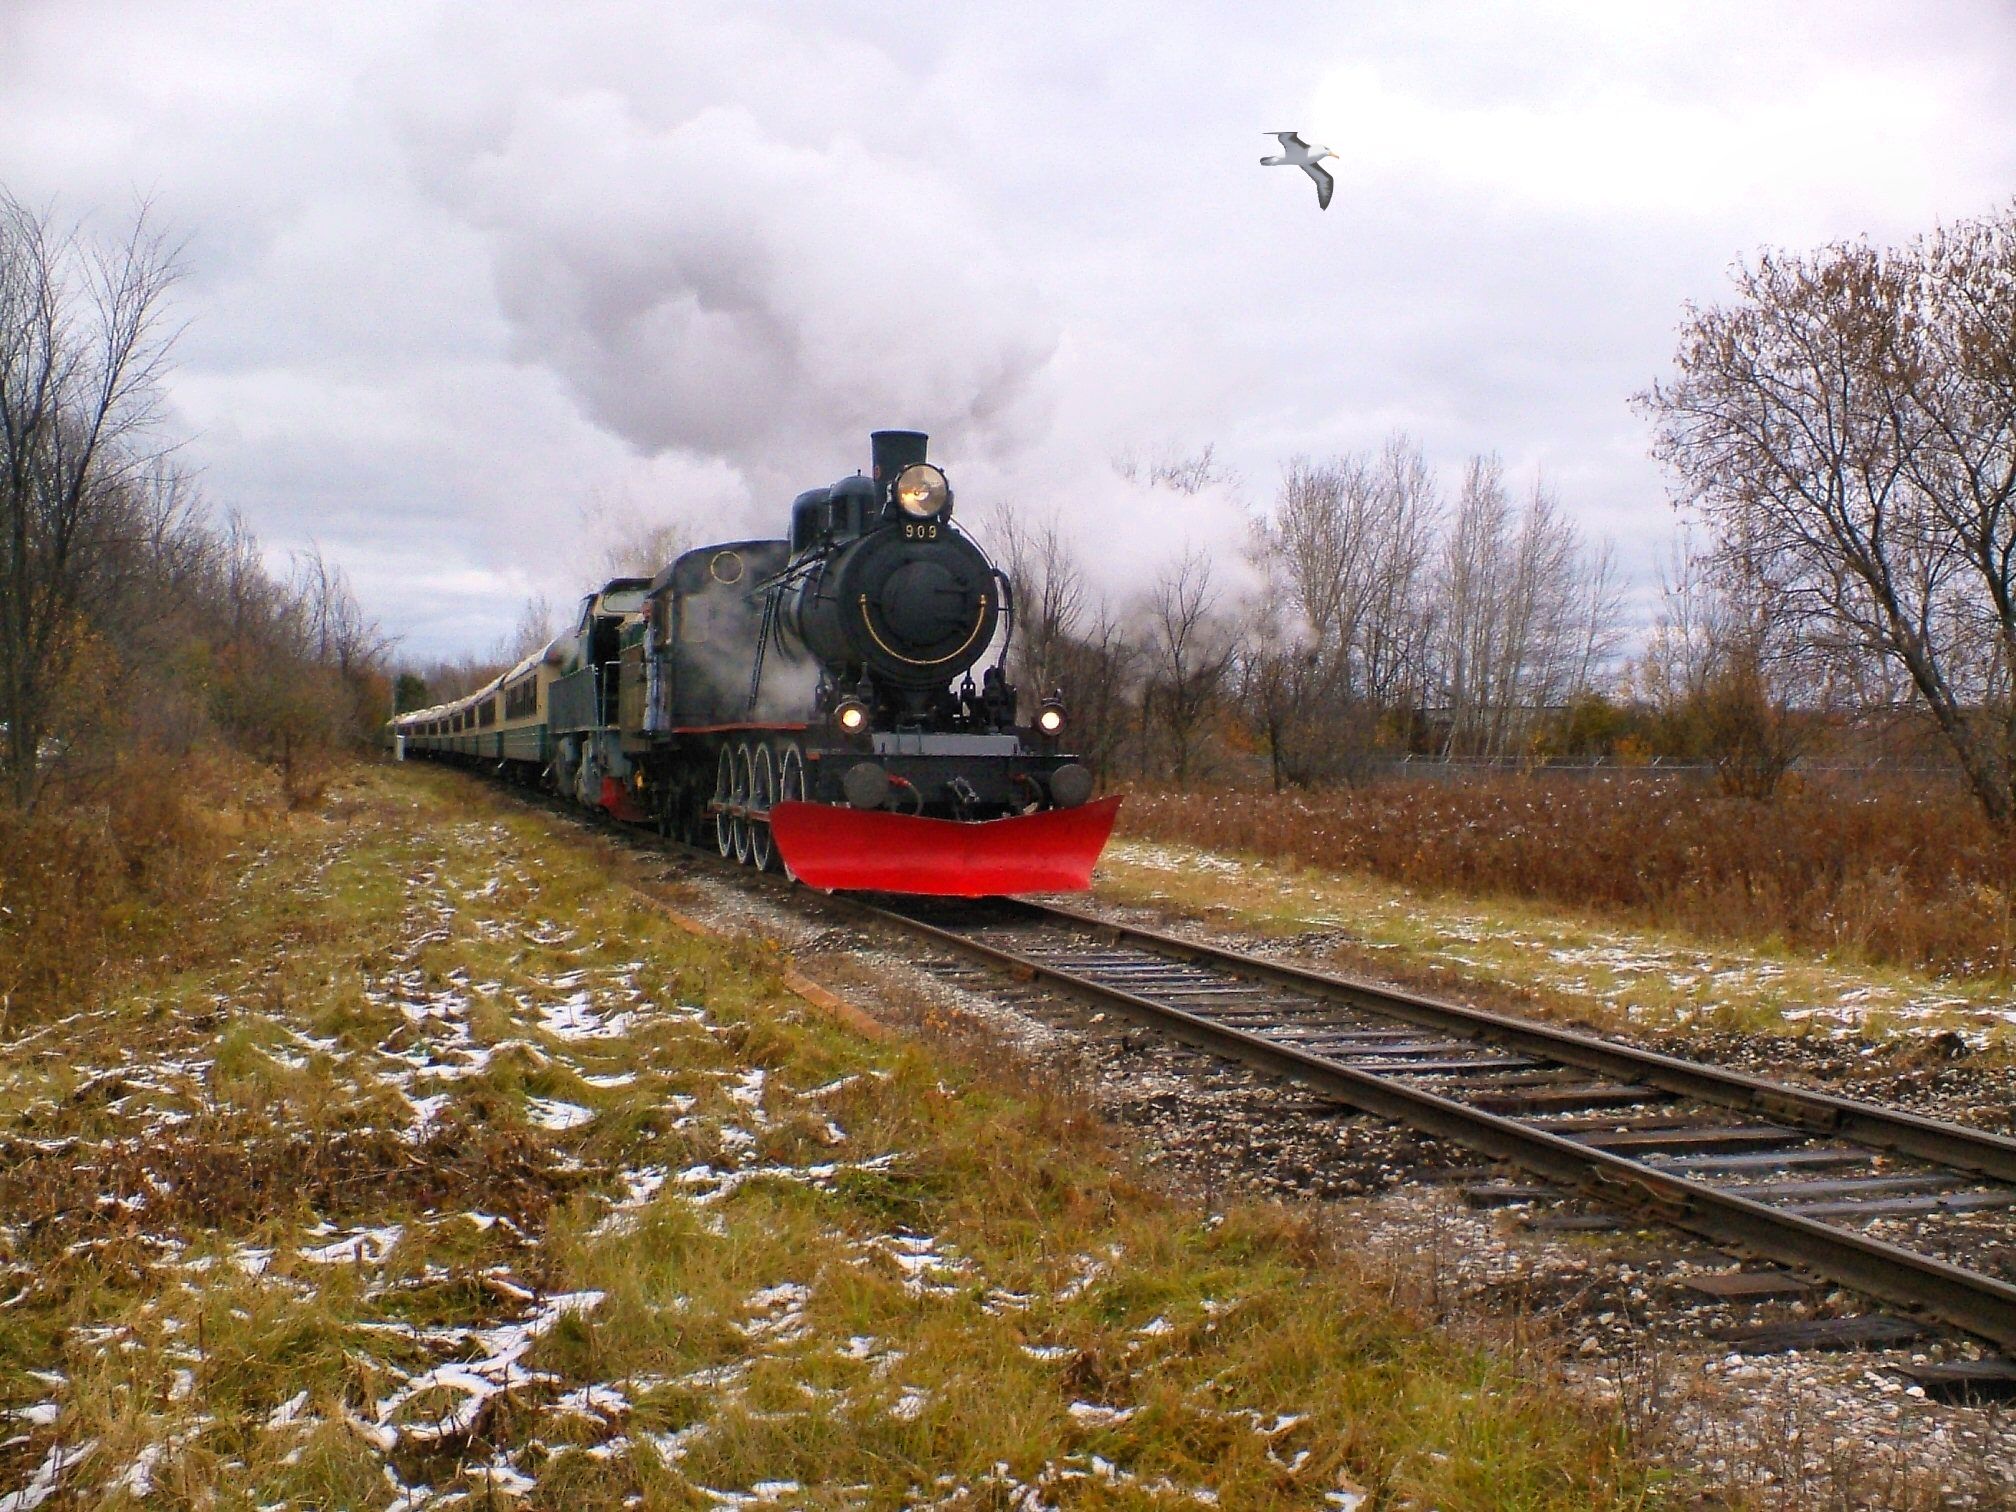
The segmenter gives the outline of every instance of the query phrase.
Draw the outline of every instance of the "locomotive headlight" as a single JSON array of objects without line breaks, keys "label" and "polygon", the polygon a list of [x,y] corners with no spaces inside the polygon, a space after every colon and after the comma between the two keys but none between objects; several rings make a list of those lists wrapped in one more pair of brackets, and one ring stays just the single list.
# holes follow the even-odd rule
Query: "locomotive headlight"
[{"label": "locomotive headlight", "polygon": [[1062,729],[1065,723],[1065,711],[1061,703],[1051,700],[1043,704],[1037,716],[1037,724],[1043,735],[1056,736]]},{"label": "locomotive headlight", "polygon": [[898,473],[891,492],[902,513],[913,519],[930,519],[942,513],[950,503],[949,484],[941,470],[929,463],[913,463]]},{"label": "locomotive headlight", "polygon": [[867,727],[869,715],[867,707],[858,700],[850,697],[841,701],[835,708],[835,720],[841,730],[849,734],[857,734]]}]

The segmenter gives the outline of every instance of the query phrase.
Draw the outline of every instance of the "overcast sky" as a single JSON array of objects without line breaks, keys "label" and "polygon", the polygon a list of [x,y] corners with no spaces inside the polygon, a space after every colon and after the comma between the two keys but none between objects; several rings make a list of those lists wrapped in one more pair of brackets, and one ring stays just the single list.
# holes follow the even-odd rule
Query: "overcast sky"
[{"label": "overcast sky", "polygon": [[[32,203],[115,221],[143,196],[187,242],[174,412],[213,505],[240,507],[275,553],[316,540],[412,658],[487,649],[534,590],[571,603],[590,569],[582,520],[687,518],[697,539],[780,533],[791,494],[863,466],[871,427],[927,428],[965,507],[1063,508],[1107,583],[1123,592],[1188,540],[1230,549],[1234,504],[1214,495],[1176,513],[1115,477],[1110,458],[1217,446],[1250,506],[1270,498],[1283,457],[1375,447],[1394,428],[1414,433],[1450,484],[1468,453],[1498,451],[1522,490],[1537,476],[1643,580],[1674,518],[1629,396],[1666,371],[1683,303],[1719,299],[1732,261],[1761,247],[1894,239],[2004,205],[2016,191],[2016,10],[2004,3],[1437,3],[1337,0],[1242,19],[1229,4],[676,4],[657,0],[0,0],[0,184]],[[1327,213],[1302,174],[1257,164],[1281,128],[1333,146],[1339,187]]]}]

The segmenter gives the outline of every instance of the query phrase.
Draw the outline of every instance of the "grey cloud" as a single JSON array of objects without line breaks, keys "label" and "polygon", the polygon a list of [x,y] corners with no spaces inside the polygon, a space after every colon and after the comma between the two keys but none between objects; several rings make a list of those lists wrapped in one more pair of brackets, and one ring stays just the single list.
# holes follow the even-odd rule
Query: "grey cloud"
[{"label": "grey cloud", "polygon": [[[787,495],[861,464],[872,425],[921,425],[970,506],[1057,507],[1115,590],[1138,585],[1188,540],[1235,557],[1246,506],[1269,497],[1282,456],[1371,447],[1396,426],[1415,431],[1446,478],[1469,451],[1500,450],[1517,480],[1541,470],[1589,529],[1640,543],[1640,571],[1671,519],[1627,396],[1663,369],[1682,300],[1719,297],[1727,262],[1757,244],[1913,232],[1931,215],[1975,214],[2016,181],[2016,123],[2002,77],[2016,23],[1992,0],[1955,0],[1933,19],[1862,0],[1646,8],[1597,4],[1299,5],[1260,25],[1211,5],[684,5],[661,0],[356,0],[337,8],[304,0],[0,0],[0,183],[115,215],[139,193],[192,233],[177,401],[215,500],[244,507],[276,551],[316,537],[419,653],[471,651],[507,631],[529,589],[567,604],[582,581],[579,506],[599,492],[690,518],[701,536],[776,530]],[[1246,477],[1240,495],[1174,500],[1114,477],[1112,453],[1209,442]],[[1346,154],[1332,211],[1257,166],[1267,128],[1302,127]],[[1591,137],[1657,146],[1657,162],[1589,151]],[[1507,121],[1535,151],[1482,150]],[[1385,109],[1383,137],[1348,110]]]}]

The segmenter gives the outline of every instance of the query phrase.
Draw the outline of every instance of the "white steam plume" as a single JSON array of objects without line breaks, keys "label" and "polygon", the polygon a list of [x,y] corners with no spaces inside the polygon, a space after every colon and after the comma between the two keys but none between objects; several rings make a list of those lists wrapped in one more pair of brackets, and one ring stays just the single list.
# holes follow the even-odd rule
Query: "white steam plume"
[{"label": "white steam plume", "polygon": [[780,140],[743,107],[709,105],[666,125],[645,121],[619,96],[592,92],[528,100],[503,133],[454,164],[437,164],[436,189],[489,239],[500,306],[520,357],[552,367],[589,418],[646,452],[720,457],[745,475],[766,518],[789,493],[865,463],[868,430],[888,426],[959,431],[966,444],[999,455],[1044,422],[1040,377],[1057,343],[1055,326],[951,182],[844,137],[816,146]]}]

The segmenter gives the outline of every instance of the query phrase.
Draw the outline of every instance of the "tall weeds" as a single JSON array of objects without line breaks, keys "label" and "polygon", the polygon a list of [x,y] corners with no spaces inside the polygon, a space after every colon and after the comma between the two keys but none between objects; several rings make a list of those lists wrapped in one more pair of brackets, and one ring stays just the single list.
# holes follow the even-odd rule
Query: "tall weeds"
[{"label": "tall weeds", "polygon": [[244,826],[245,763],[188,755],[173,759],[145,751],[130,754],[93,783],[91,792],[26,813],[0,804],[0,1040],[40,1020],[90,1005],[105,980],[120,964],[172,948],[176,921],[188,919],[183,903],[206,889],[233,832]]},{"label": "tall weeds", "polygon": [[1685,780],[1621,774],[1581,781],[1518,775],[1462,782],[1392,782],[1360,789],[1280,794],[1151,792],[1132,796],[1122,815],[1129,833],[1355,871],[1430,890],[1546,901],[1628,922],[1673,927],[1729,941],[1786,945],[1955,976],[2007,977],[2012,969],[2011,893],[2016,884],[2016,845],[1987,826],[1967,794],[1951,783],[1901,778],[1813,781],[1769,801],[1732,798]]}]

